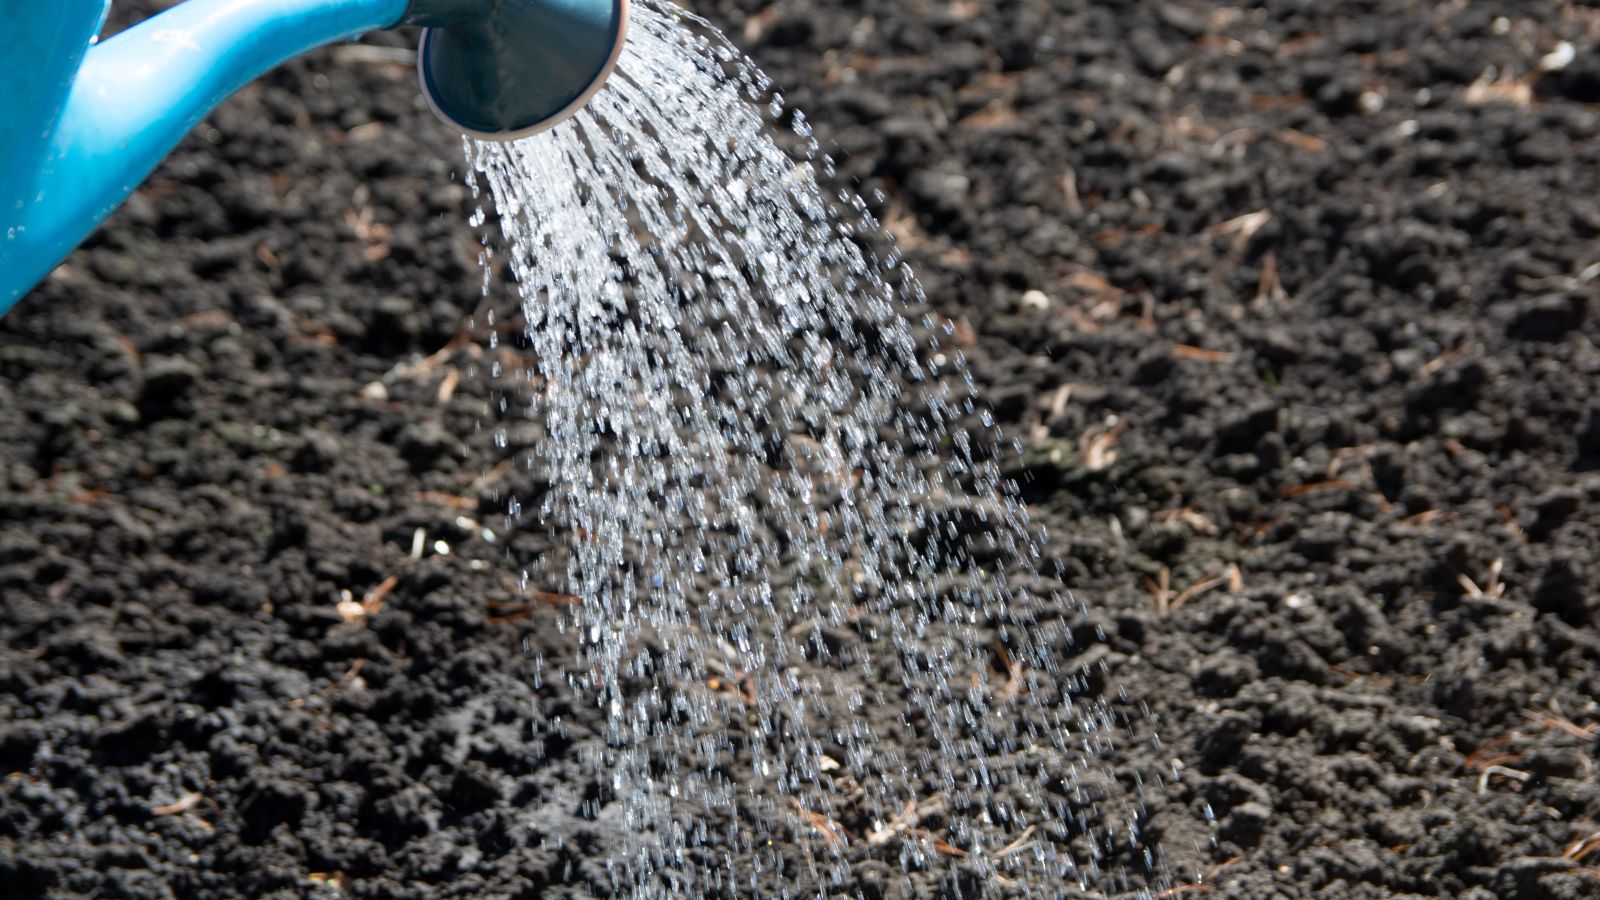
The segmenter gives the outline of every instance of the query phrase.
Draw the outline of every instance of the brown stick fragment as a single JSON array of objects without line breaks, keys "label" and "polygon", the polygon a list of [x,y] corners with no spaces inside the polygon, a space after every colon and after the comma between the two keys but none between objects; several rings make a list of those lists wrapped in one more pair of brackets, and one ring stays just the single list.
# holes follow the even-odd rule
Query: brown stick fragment
[{"label": "brown stick fragment", "polygon": [[1156,579],[1145,578],[1144,582],[1147,588],[1151,593],[1158,613],[1165,615],[1170,609],[1169,603],[1171,594],[1170,589],[1170,570],[1164,566],[1159,571]]},{"label": "brown stick fragment", "polygon": [[1232,253],[1240,253],[1245,249],[1252,237],[1274,217],[1269,209],[1261,209],[1224,221],[1206,230],[1209,235],[1233,235]]},{"label": "brown stick fragment", "polygon": [[799,815],[806,819],[812,827],[819,832],[830,846],[837,848],[843,848],[847,843],[850,836],[847,830],[838,822],[820,813],[814,812],[803,806],[797,798],[789,797],[790,801]]},{"label": "brown stick fragment", "polygon": [[1237,353],[1202,348],[1184,344],[1173,344],[1172,355],[1177,358],[1210,363],[1230,363],[1237,357]]},{"label": "brown stick fragment", "polygon": [[1082,204],[1077,185],[1076,171],[1069,165],[1059,180],[1066,209],[1070,212],[1077,213],[1082,211]]},{"label": "brown stick fragment", "polygon": [[436,491],[421,490],[417,494],[417,499],[423,502],[447,506],[458,509],[476,509],[478,505],[477,501],[469,497],[448,494]]},{"label": "brown stick fragment", "polygon": [[1334,479],[1326,481],[1306,484],[1287,486],[1278,491],[1278,496],[1284,498],[1298,496],[1313,493],[1335,491],[1346,491],[1356,489],[1357,485],[1345,479]]},{"label": "brown stick fragment", "polygon": [[1426,525],[1442,515],[1442,511],[1435,509],[1429,509],[1397,520],[1396,524],[1409,527]]},{"label": "brown stick fragment", "polygon": [[454,365],[446,368],[444,376],[436,392],[436,401],[439,406],[447,405],[453,397],[461,378],[460,371]]},{"label": "brown stick fragment", "polygon": [[390,575],[363,596],[361,604],[367,615],[375,615],[381,611],[384,600],[393,590],[398,583],[399,579],[398,575]]},{"label": "brown stick fragment", "polygon": [[1232,593],[1239,593],[1243,591],[1244,585],[1241,567],[1236,563],[1231,563],[1226,571],[1228,582],[1228,590]]},{"label": "brown stick fragment", "polygon": [[1478,780],[1477,792],[1480,796],[1487,792],[1491,777],[1498,775],[1510,779],[1518,784],[1525,783],[1533,777],[1532,773],[1496,764],[1485,767]]},{"label": "brown stick fragment", "polygon": [[1017,838],[995,853],[995,858],[1004,858],[1033,845],[1026,843],[1036,829],[1036,825],[1028,825]]},{"label": "brown stick fragment", "polygon": [[1585,836],[1570,844],[1562,854],[1563,858],[1575,861],[1580,861],[1591,853],[1600,848],[1600,831],[1596,831]]},{"label": "brown stick fragment", "polygon": [[1600,731],[1600,725],[1593,723],[1585,725],[1579,725],[1566,718],[1526,708],[1523,712],[1525,717],[1546,727],[1560,730],[1577,738],[1584,741],[1593,740]]},{"label": "brown stick fragment", "polygon": [[1127,422],[1121,422],[1107,430],[1101,431],[1092,428],[1084,432],[1078,440],[1080,456],[1083,458],[1085,466],[1091,472],[1100,471],[1111,466],[1119,458],[1115,446],[1120,437],[1129,427]]},{"label": "brown stick fragment", "polygon": [[505,458],[488,472],[471,481],[466,490],[470,495],[480,493],[486,488],[498,482],[509,472],[514,464],[514,458]]},{"label": "brown stick fragment", "polygon": [[1260,306],[1278,303],[1288,299],[1288,293],[1284,288],[1279,277],[1275,251],[1268,250],[1263,256],[1260,275],[1255,296],[1252,300],[1252,306]]},{"label": "brown stick fragment", "polygon": [[150,814],[158,816],[163,816],[180,814],[186,812],[194,807],[204,798],[200,792],[191,791],[171,803],[150,808]]},{"label": "brown stick fragment", "polygon": [[1228,580],[1224,574],[1216,574],[1207,577],[1191,585],[1173,598],[1167,611],[1175,611],[1190,600],[1222,585]]},{"label": "brown stick fragment", "polygon": [[1208,892],[1214,890],[1214,885],[1202,882],[1196,882],[1176,886],[1166,889],[1154,896],[1158,898],[1167,898],[1180,896],[1189,893]]},{"label": "brown stick fragment", "polygon": [[[942,839],[936,838],[932,838],[933,847],[941,853],[958,858],[965,857],[969,855],[967,851],[950,844]],[[914,830],[924,834],[928,834],[921,829]]]},{"label": "brown stick fragment", "polygon": [[1462,765],[1466,768],[1474,770],[1498,763],[1516,762],[1522,758],[1520,754],[1501,752],[1499,749],[1520,736],[1516,732],[1493,739],[1464,758]]},{"label": "brown stick fragment", "polygon": [[1294,129],[1284,128],[1274,133],[1273,137],[1281,143],[1299,150],[1312,153],[1321,153],[1327,151],[1328,143],[1323,139]]}]

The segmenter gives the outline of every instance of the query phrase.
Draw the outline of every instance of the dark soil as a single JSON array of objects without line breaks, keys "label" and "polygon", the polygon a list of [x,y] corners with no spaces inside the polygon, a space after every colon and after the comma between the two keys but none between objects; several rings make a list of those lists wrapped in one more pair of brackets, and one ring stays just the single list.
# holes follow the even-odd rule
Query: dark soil
[{"label": "dark soil", "polygon": [[[846,6],[730,0],[706,9],[781,84],[896,234],[1005,428],[1028,445],[1013,469],[1069,582],[1107,633],[1109,680],[1148,708],[1183,776],[1151,797],[1147,824],[1178,881],[1204,876],[1225,897],[1593,897],[1600,892],[1600,783],[1594,773],[1600,718],[1600,313],[1600,14],[1585,6],[1406,2],[1213,4],[868,0]],[[347,46],[319,51],[266,77],[219,108],[81,250],[0,324],[0,891],[9,896],[558,896],[606,893],[609,828],[587,753],[602,719],[539,663],[574,655],[552,604],[534,601],[520,620],[514,572],[478,524],[500,521],[498,458],[475,424],[488,392],[472,341],[421,364],[450,342],[481,292],[457,141],[422,108],[410,69]],[[900,895],[897,867],[865,862],[850,893]],[[1541,63],[1564,39],[1576,50],[1564,69]],[[521,534],[514,555],[538,556],[543,538]],[[116,28],[155,4],[121,3]]]}]

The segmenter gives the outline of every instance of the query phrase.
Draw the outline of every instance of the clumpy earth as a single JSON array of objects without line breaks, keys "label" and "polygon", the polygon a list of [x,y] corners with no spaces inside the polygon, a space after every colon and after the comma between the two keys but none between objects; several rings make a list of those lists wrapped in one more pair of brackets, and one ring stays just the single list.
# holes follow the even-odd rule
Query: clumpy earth
[{"label": "clumpy earth", "polygon": [[[1129,764],[1176,769],[1142,821],[1163,855],[1153,882],[1230,897],[1589,897],[1600,895],[1600,633],[1600,315],[1600,11],[1566,4],[1404,3],[978,2],[730,0],[699,7],[775,78],[898,239],[1003,427],[1025,444],[1010,470],[1051,538],[1046,556],[1094,611],[1107,683],[1145,707],[1164,744]],[[0,880],[7,896],[584,896],[606,892],[609,830],[591,765],[601,719],[546,668],[574,653],[553,598],[520,593],[500,536],[501,493],[519,477],[475,426],[489,392],[483,334],[453,340],[482,295],[458,141],[423,109],[399,34],[312,53],[251,85],[212,114],[84,247],[0,323]],[[844,894],[897,896],[920,885],[870,862]],[[561,539],[518,532],[513,556],[536,556]],[[122,2],[110,29],[139,20],[162,4]]]}]

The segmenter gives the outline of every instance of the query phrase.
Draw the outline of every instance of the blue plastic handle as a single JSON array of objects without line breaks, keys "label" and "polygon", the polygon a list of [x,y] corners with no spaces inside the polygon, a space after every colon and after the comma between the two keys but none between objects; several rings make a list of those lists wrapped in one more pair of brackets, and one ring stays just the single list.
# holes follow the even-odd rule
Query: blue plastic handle
[{"label": "blue plastic handle", "polygon": [[320,45],[397,24],[408,10],[408,0],[190,0],[88,50],[109,5],[108,0],[0,0],[0,133],[18,136],[0,145],[0,313],[2,314],[98,226],[210,110],[241,86],[284,61]]}]

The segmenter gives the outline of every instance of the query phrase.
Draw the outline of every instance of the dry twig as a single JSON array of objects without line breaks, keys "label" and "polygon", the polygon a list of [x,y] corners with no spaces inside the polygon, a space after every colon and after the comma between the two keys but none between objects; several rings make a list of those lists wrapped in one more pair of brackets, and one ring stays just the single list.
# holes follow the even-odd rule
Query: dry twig
[{"label": "dry twig", "polygon": [[799,815],[806,820],[815,830],[819,832],[830,846],[841,850],[851,838],[849,832],[837,821],[821,813],[811,811],[802,805],[798,799],[790,797],[790,801]]},{"label": "dry twig", "polygon": [[1533,84],[1543,73],[1537,72],[1530,76],[1518,77],[1509,71],[1499,74],[1491,65],[1470,85],[1466,88],[1464,98],[1469,105],[1482,105],[1494,102],[1505,102],[1522,108],[1531,105],[1533,97]]},{"label": "dry twig", "polygon": [[994,854],[997,859],[1004,858],[1033,846],[1028,840],[1035,831],[1037,826],[1029,824],[1018,837]]},{"label": "dry twig", "polygon": [[1457,582],[1465,592],[1467,596],[1476,599],[1497,599],[1504,595],[1505,585],[1500,579],[1503,566],[1503,558],[1498,557],[1491,562],[1488,579],[1485,585],[1481,588],[1470,578],[1464,573],[1458,574]]},{"label": "dry twig", "polygon": [[398,584],[399,576],[391,575],[367,592],[359,602],[354,600],[353,594],[347,589],[341,591],[341,598],[336,607],[337,614],[348,624],[357,625],[381,612],[384,600]]},{"label": "dry twig", "polygon": [[1208,576],[1194,583],[1173,598],[1165,612],[1175,611],[1190,600],[1222,585],[1228,582],[1228,575],[1220,573]]},{"label": "dry twig", "polygon": [[1272,212],[1266,208],[1235,217],[1211,227],[1206,232],[1213,235],[1233,235],[1232,253],[1241,253],[1255,234],[1273,218]]},{"label": "dry twig", "polygon": [[1580,861],[1591,853],[1600,848],[1600,831],[1595,831],[1570,844],[1562,854],[1563,858],[1575,861]]},{"label": "dry twig", "polygon": [[1520,785],[1533,777],[1532,773],[1499,765],[1489,765],[1484,768],[1478,779],[1477,792],[1480,796],[1486,793],[1492,776],[1498,775],[1512,780]]},{"label": "dry twig", "polygon": [[581,603],[581,598],[575,595],[557,593],[539,590],[527,590],[522,595],[532,599],[525,601],[486,600],[486,606],[491,610],[501,611],[498,615],[492,614],[487,616],[488,624],[504,624],[528,619],[540,605],[569,605]]},{"label": "dry twig", "polygon": [[1169,604],[1171,595],[1170,586],[1170,571],[1166,566],[1162,566],[1154,580],[1148,578],[1144,579],[1146,587],[1151,592],[1153,601],[1159,613],[1166,614],[1169,610]]},{"label": "dry twig", "polygon": [[469,497],[448,494],[436,491],[421,490],[416,493],[417,499],[422,502],[447,506],[463,510],[476,509],[478,505],[477,501]]},{"label": "dry twig", "polygon": [[1283,286],[1279,277],[1278,266],[1274,251],[1268,250],[1263,257],[1256,293],[1252,300],[1252,305],[1256,307],[1279,303],[1289,299],[1289,295]]},{"label": "dry twig", "polygon": [[461,379],[460,370],[453,366],[446,368],[444,376],[436,392],[436,401],[439,406],[447,405],[453,397]]},{"label": "dry twig", "polygon": [[1596,736],[1600,734],[1600,724],[1592,723],[1580,725],[1564,717],[1530,709],[1524,709],[1523,713],[1526,718],[1545,727],[1560,730],[1578,739],[1586,742],[1594,740]]},{"label": "dry twig", "polygon": [[1173,344],[1172,355],[1177,358],[1201,362],[1225,364],[1231,363],[1238,355],[1233,352],[1207,349],[1184,344]]},{"label": "dry twig", "polygon": [[1278,131],[1273,134],[1274,139],[1292,148],[1312,153],[1321,153],[1326,151],[1328,147],[1328,142],[1321,138],[1294,129],[1286,128]]},{"label": "dry twig", "polygon": [[1278,490],[1278,496],[1282,498],[1292,497],[1321,492],[1355,490],[1358,486],[1350,481],[1342,479],[1335,479],[1327,481],[1305,484],[1287,486]]},{"label": "dry twig", "polygon": [[150,814],[158,816],[163,816],[180,814],[189,811],[205,798],[200,792],[191,791],[171,803],[150,808]]},{"label": "dry twig", "polygon": [[1114,464],[1118,457],[1115,446],[1119,438],[1129,428],[1126,422],[1118,422],[1108,429],[1102,431],[1090,428],[1079,439],[1079,452],[1087,469],[1092,472],[1104,470]]},{"label": "dry twig", "polygon": [[1205,516],[1189,506],[1176,509],[1161,510],[1155,513],[1152,518],[1159,522],[1175,522],[1183,524],[1196,533],[1208,536],[1213,536],[1219,533],[1218,527]]}]

